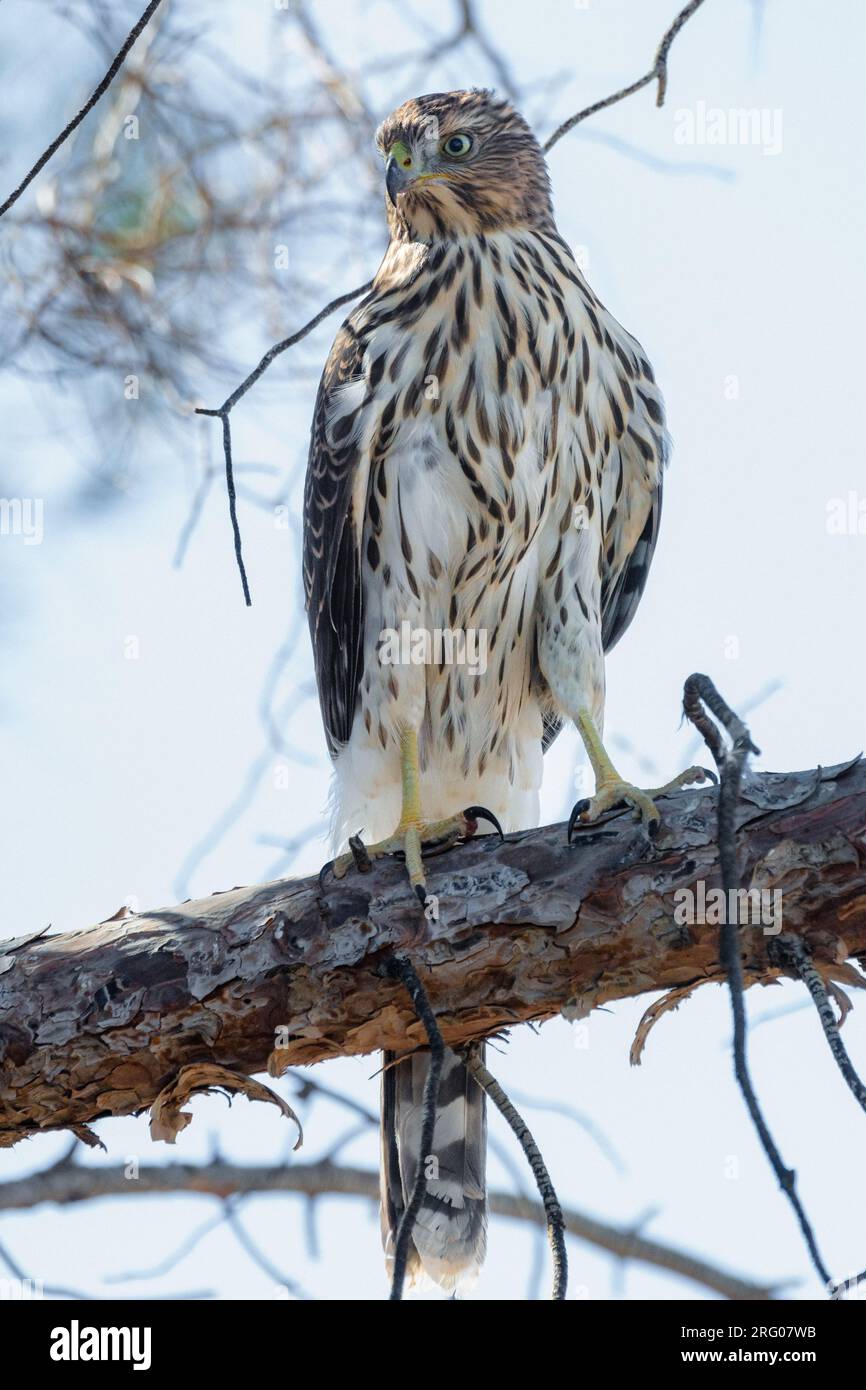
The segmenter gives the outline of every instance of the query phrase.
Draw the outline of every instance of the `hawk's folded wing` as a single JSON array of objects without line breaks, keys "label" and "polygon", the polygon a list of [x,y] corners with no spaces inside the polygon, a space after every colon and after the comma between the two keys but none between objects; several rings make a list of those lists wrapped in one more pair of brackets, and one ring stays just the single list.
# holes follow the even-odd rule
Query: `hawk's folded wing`
[{"label": "hawk's folded wing", "polygon": [[363,600],[360,559],[360,538],[363,516],[356,516],[359,477],[364,466],[353,428],[356,410],[340,411],[340,396],[357,381],[362,399],[364,344],[349,322],[339,331],[320,382],[313,419],[304,502],[303,575],[319,697],[329,750],[332,756],[350,736],[363,669]]},{"label": "hawk's folded wing", "polygon": [[622,567],[615,573],[605,570],[602,581],[602,641],[605,652],[610,651],[629,626],[635,614],[645,587],[658,536],[662,507],[663,475],[660,470],[658,483],[653,491],[647,520],[635,546],[628,555]]}]

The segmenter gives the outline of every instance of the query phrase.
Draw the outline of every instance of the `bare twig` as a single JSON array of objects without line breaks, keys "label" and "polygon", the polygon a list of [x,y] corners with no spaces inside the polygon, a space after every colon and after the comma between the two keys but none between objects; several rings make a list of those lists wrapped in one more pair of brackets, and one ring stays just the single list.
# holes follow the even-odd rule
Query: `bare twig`
[{"label": "bare twig", "polygon": [[[47,1285],[39,1281],[33,1281],[5,1245],[0,1245],[0,1259],[6,1266],[15,1279],[22,1283],[38,1284],[40,1297],[47,1297],[65,1301],[101,1301],[100,1296],[63,1286]],[[179,1294],[154,1295],[157,1299],[169,1301],[182,1299],[203,1300],[213,1297],[211,1290],[197,1290]],[[125,1301],[122,1297],[117,1301]]]},{"label": "bare twig", "polygon": [[866,1111],[866,1088],[857,1073],[842,1040],[830,998],[820,973],[814,966],[806,941],[786,932],[771,943],[770,953],[792,969],[806,986],[814,1003],[832,1054],[846,1083],[862,1108]]},{"label": "bare twig", "polygon": [[466,37],[473,38],[477,46],[487,59],[496,76],[499,85],[509,98],[516,99],[517,93],[517,85],[503,56],[487,37],[482,29],[472,0],[458,0],[458,7],[461,15],[460,26],[457,35],[457,42]]},{"label": "bare twig", "polygon": [[402,1297],[410,1242],[418,1213],[424,1197],[427,1183],[425,1158],[433,1149],[436,1112],[444,1054],[444,1044],[436,1019],[418,975],[406,957],[392,956],[387,959],[385,973],[401,981],[409,994],[416,1012],[425,1029],[430,1049],[430,1063],[423,1092],[423,1115],[417,1173],[411,1196],[400,1221],[395,1242],[392,1283],[390,1301],[400,1301]]},{"label": "bare twig", "polygon": [[840,1300],[843,1294],[855,1288],[866,1281],[866,1268],[854,1276],[835,1284],[831,1285],[830,1290],[831,1298],[836,1301]]},{"label": "bare twig", "polygon": [[[748,728],[734,713],[719,694],[709,677],[695,673],[684,683],[683,712],[703,735],[719,769],[720,785],[718,796],[718,838],[722,885],[727,906],[735,900],[740,881],[736,848],[736,812],[743,769],[749,752],[759,752],[751,740]],[[747,1032],[744,997],[744,982],[738,925],[727,907],[720,931],[720,959],[726,973],[732,1005],[734,1070],[749,1113],[780,1186],[794,1210],[814,1267],[826,1288],[832,1281],[819,1251],[811,1224],[796,1191],[796,1173],[786,1167],[765,1120],[752,1083],[747,1060]],[[720,731],[706,714],[705,705],[731,736],[731,748],[725,749]]]},{"label": "bare twig", "polygon": [[237,403],[263,374],[277,356],[304,338],[336,309],[355,300],[371,288],[371,281],[357,289],[337,297],[324,307],[302,328],[272,347],[261,359],[256,367],[218,408],[196,408],[196,414],[219,418],[222,422],[223,442],[230,516],[233,531],[235,554],[241,580],[246,605],[250,606],[252,601],[242,556],[242,545],[236,509],[236,497],[229,417],[232,410]]},{"label": "bare twig", "polygon": [[172,1271],[187,1257],[196,1250],[198,1246],[210,1233],[226,1224],[229,1203],[227,1199],[222,1209],[210,1216],[193,1230],[185,1235],[177,1247],[172,1250],[155,1264],[144,1268],[122,1270],[107,1277],[105,1282],[113,1284],[152,1280]]},{"label": "bare twig", "polygon": [[221,1210],[188,1235],[178,1247],[155,1266],[146,1268],[122,1271],[108,1277],[107,1282],[114,1284],[151,1280],[172,1271],[197,1248],[204,1238],[225,1225],[229,1228],[248,1256],[276,1286],[284,1287],[291,1296],[304,1301],[310,1297],[301,1287],[273,1265],[252,1239],[240,1220],[239,1211],[242,1202],[250,1196],[250,1192],[225,1192]]},{"label": "bare twig", "polygon": [[45,165],[98,102],[113,80],[130,50],[159,6],[162,0],[150,0],[150,2],[118,51],[105,75],[83,107],[42,154],[18,186],[0,207],[0,218],[10,209]]},{"label": "bare twig", "polygon": [[512,1090],[516,1103],[531,1109],[557,1115],[570,1121],[583,1130],[593,1141],[614,1169],[622,1176],[627,1172],[626,1164],[604,1132],[592,1119],[575,1108],[564,1103],[516,1093]]},{"label": "bare twig", "polygon": [[656,102],[657,108],[662,106],[666,95],[668,71],[667,62],[670,47],[682,27],[705,0],[689,0],[688,4],[682,9],[664,35],[656,51],[652,67],[647,73],[629,85],[581,110],[561,124],[542,146],[546,154],[561,138],[578,124],[598,112],[617,103],[634,94],[655,80],[658,84]]},{"label": "bare twig", "polygon": [[565,1300],[567,1287],[567,1253],[564,1235],[565,1224],[562,1209],[540,1151],[528,1127],[502,1088],[484,1064],[479,1047],[474,1044],[462,1053],[467,1069],[497,1107],[521,1144],[535,1179],[545,1212],[554,1268],[552,1300]]},{"label": "bare twig", "polygon": [[359,88],[337,64],[326,43],[308,5],[302,0],[294,0],[293,13],[306,44],[320,71],[322,86],[344,120],[354,126],[360,138],[364,127],[371,128],[375,123],[375,118]]},{"label": "bare twig", "polygon": [[293,1071],[291,1075],[298,1088],[296,1094],[297,1100],[306,1101],[313,1097],[320,1097],[331,1101],[351,1111],[372,1126],[378,1126],[379,1120],[378,1116],[365,1106],[351,1097],[329,1087],[308,1075]]},{"label": "bare twig", "polygon": [[277,1287],[284,1287],[296,1300],[305,1301],[311,1297],[300,1285],[275,1266],[252,1238],[241,1221],[237,1203],[227,1202],[226,1206],[227,1222],[235,1237],[248,1256]]}]

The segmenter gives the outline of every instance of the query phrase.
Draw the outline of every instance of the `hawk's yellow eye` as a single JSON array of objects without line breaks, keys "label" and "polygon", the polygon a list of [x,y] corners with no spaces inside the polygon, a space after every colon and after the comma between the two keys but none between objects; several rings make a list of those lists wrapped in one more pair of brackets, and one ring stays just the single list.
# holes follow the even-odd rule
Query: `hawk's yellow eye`
[{"label": "hawk's yellow eye", "polygon": [[457,159],[465,157],[472,150],[473,142],[470,136],[459,132],[447,138],[442,142],[441,151],[447,157]]}]

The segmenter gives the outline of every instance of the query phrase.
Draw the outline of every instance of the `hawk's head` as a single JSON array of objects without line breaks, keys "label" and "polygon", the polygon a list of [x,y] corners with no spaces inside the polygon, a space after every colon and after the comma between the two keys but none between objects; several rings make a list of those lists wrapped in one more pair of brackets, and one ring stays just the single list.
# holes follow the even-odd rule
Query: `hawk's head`
[{"label": "hawk's head", "polygon": [[487,91],[476,89],[423,96],[407,101],[381,124],[375,140],[386,162],[387,210],[392,236],[430,241],[477,234],[511,226],[554,228],[549,179],[543,153],[529,126],[510,104]]}]

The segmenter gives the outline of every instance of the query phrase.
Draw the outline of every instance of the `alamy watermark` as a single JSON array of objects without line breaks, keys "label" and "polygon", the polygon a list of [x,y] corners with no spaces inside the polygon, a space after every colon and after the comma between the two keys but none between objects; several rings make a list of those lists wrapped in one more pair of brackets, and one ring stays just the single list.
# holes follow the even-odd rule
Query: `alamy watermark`
[{"label": "alamy watermark", "polygon": [[720,925],[727,922],[743,925],[761,926],[764,935],[778,935],[782,930],[783,916],[782,891],[778,889],[732,889],[727,893],[721,888],[707,889],[704,880],[698,880],[694,888],[677,889],[674,894],[674,920],[677,925]]},{"label": "alamy watermark", "polygon": [[40,1279],[13,1277],[0,1278],[0,1301],[16,1301],[39,1300],[44,1299],[44,1281]]},{"label": "alamy watermark", "polygon": [[761,148],[764,155],[776,156],[782,151],[782,108],[729,108],[708,107],[704,101],[698,101],[694,108],[680,108],[674,112],[674,140],[676,144],[692,146],[742,146],[751,145]]},{"label": "alamy watermark", "polygon": [[830,498],[826,504],[826,532],[830,535],[866,535],[866,497],[850,489],[845,498]]},{"label": "alamy watermark", "polygon": [[451,629],[414,627],[405,619],[399,629],[385,628],[380,632],[378,648],[380,664],[395,666],[422,665],[466,665],[469,675],[483,675],[487,668],[487,630],[483,628]]},{"label": "alamy watermark", "polygon": [[52,1330],[49,1354],[52,1361],[120,1361],[131,1362],[134,1371],[150,1369],[151,1364],[151,1328],[135,1326],[83,1326],[74,1318],[69,1326],[59,1325]]},{"label": "alamy watermark", "polygon": [[44,535],[44,526],[43,521],[44,507],[43,498],[0,498],[0,537],[11,536],[22,537],[25,545],[40,545]]}]

